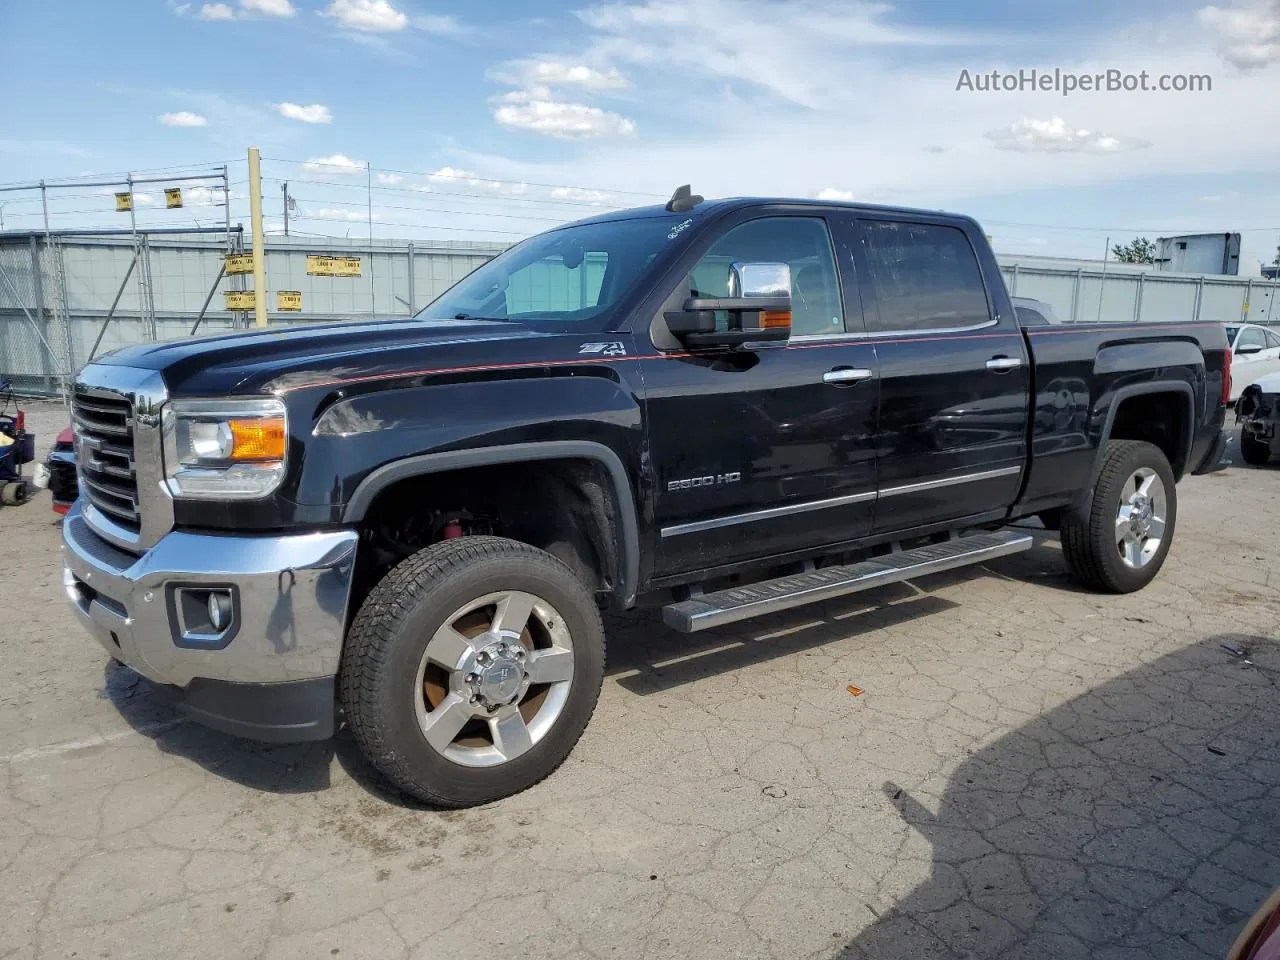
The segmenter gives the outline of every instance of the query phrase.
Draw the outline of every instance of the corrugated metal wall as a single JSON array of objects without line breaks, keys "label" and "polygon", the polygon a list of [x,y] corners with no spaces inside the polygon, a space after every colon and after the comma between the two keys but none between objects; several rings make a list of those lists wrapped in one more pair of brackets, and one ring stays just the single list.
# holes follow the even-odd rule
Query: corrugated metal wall
[{"label": "corrugated metal wall", "polygon": [[[12,377],[19,389],[54,393],[89,357],[100,336],[97,354],[135,343],[188,337],[206,299],[213,293],[199,333],[211,334],[249,325],[252,315],[226,311],[222,293],[248,287],[245,276],[218,277],[228,243],[221,234],[145,236],[138,263],[149,265],[144,278],[139,267],[125,280],[136,251],[131,237],[0,235],[0,374]],[[503,249],[503,245],[460,241],[420,243],[272,237],[267,240],[268,306],[273,327],[365,316],[404,316],[419,309]],[[1279,283],[1258,278],[1182,275],[1133,267],[1051,259],[1001,256],[1002,272],[1012,294],[1047,301],[1061,320],[1122,322],[1207,319],[1223,323],[1252,322],[1280,324]],[[511,295],[534,308],[574,308],[601,282],[603,266],[588,259],[581,269],[531,271]],[[360,257],[360,276],[308,276],[307,255]],[[275,312],[275,294],[283,289],[302,293],[302,310],[296,313]],[[109,325],[103,323],[118,292],[121,298]]]}]

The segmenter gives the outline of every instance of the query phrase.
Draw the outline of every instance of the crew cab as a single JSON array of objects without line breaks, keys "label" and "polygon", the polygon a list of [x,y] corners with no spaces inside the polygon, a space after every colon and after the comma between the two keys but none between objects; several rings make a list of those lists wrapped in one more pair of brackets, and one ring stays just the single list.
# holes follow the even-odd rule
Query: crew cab
[{"label": "crew cab", "polygon": [[445,806],[486,802],[529,787],[563,763],[591,717],[604,677],[605,636],[599,610],[657,604],[668,627],[690,633],[911,577],[986,561],[1033,546],[1022,517],[1060,531],[1066,565],[1079,581],[1100,591],[1136,591],[1157,575],[1175,534],[1178,480],[1221,466],[1230,362],[1222,324],[1020,324],[983,231],[970,217],[928,211],[796,200],[734,199],[707,202],[681,187],[667,205],[605,214],[529,238],[485,264],[413,318],[262,331],[127,348],[91,363],[78,374],[73,403],[81,495],[64,522],[66,594],[92,636],[195,719],[228,732],[274,741],[328,738],[344,722],[371,762],[398,788]]}]

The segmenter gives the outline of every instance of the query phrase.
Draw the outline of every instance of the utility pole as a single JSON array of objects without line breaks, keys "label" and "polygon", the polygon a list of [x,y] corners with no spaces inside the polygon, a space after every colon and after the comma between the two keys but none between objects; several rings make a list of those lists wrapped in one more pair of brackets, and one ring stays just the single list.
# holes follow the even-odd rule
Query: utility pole
[{"label": "utility pole", "polygon": [[0,203],[0,231],[4,231],[3,209],[7,202],[5,203]]},{"label": "utility pole", "polygon": [[289,205],[288,182],[286,181],[282,183],[283,209],[283,233],[286,238],[289,234]]},{"label": "utility pole", "polygon": [[267,300],[267,292],[261,194],[260,154],[258,147],[249,147],[248,152],[248,170],[254,287],[255,325],[260,328],[268,327],[266,304]]}]

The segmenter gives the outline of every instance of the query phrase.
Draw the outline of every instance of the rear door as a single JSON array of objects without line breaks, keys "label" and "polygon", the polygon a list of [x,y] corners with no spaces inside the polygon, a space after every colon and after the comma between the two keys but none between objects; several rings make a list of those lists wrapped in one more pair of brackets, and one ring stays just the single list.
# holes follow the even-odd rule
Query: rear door
[{"label": "rear door", "polygon": [[868,318],[879,361],[878,499],[874,528],[877,533],[889,533],[1001,512],[1016,500],[1026,462],[1030,374],[1026,347],[992,257],[985,248],[985,270],[977,251],[983,241],[971,221],[940,222],[890,215],[858,218],[857,252]]},{"label": "rear door", "polygon": [[691,352],[677,349],[642,359],[651,455],[656,478],[655,519],[659,530],[654,575],[658,577],[864,537],[871,528],[875,497],[875,349],[861,337],[864,330],[858,291],[843,288],[836,260],[852,261],[847,236],[837,249],[826,217],[812,214],[757,216],[719,226],[696,253],[678,295],[725,296],[731,262],[783,262],[791,267],[793,325],[790,343],[751,350]]}]

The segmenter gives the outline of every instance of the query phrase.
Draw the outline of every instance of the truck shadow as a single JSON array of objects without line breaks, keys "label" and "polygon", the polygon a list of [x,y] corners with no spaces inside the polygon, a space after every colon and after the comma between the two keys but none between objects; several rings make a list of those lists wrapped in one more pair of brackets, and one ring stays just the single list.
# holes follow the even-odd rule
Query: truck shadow
[{"label": "truck shadow", "polygon": [[184,719],[180,713],[153,695],[148,681],[116,661],[109,660],[104,668],[104,686],[99,695],[111,701],[123,718],[138,732],[150,738],[162,752],[187,759],[215,775],[257,791],[284,794],[308,793],[326,790],[332,783],[332,769],[335,758],[360,787],[398,803],[404,803],[367,763],[344,730],[331,740],[296,744],[272,744],[240,738],[209,729]]},{"label": "truck shadow", "polygon": [[1123,674],[1049,711],[976,752],[954,769],[939,797],[886,781],[881,802],[895,808],[906,832],[916,832],[932,846],[929,875],[886,910],[851,894],[851,912],[876,918],[837,954],[843,960],[947,960],[963,958],[1223,958],[1245,920],[1280,881],[1280,699],[1280,647],[1263,638],[1230,636],[1239,656],[1223,649],[1224,637],[1212,637]]}]

